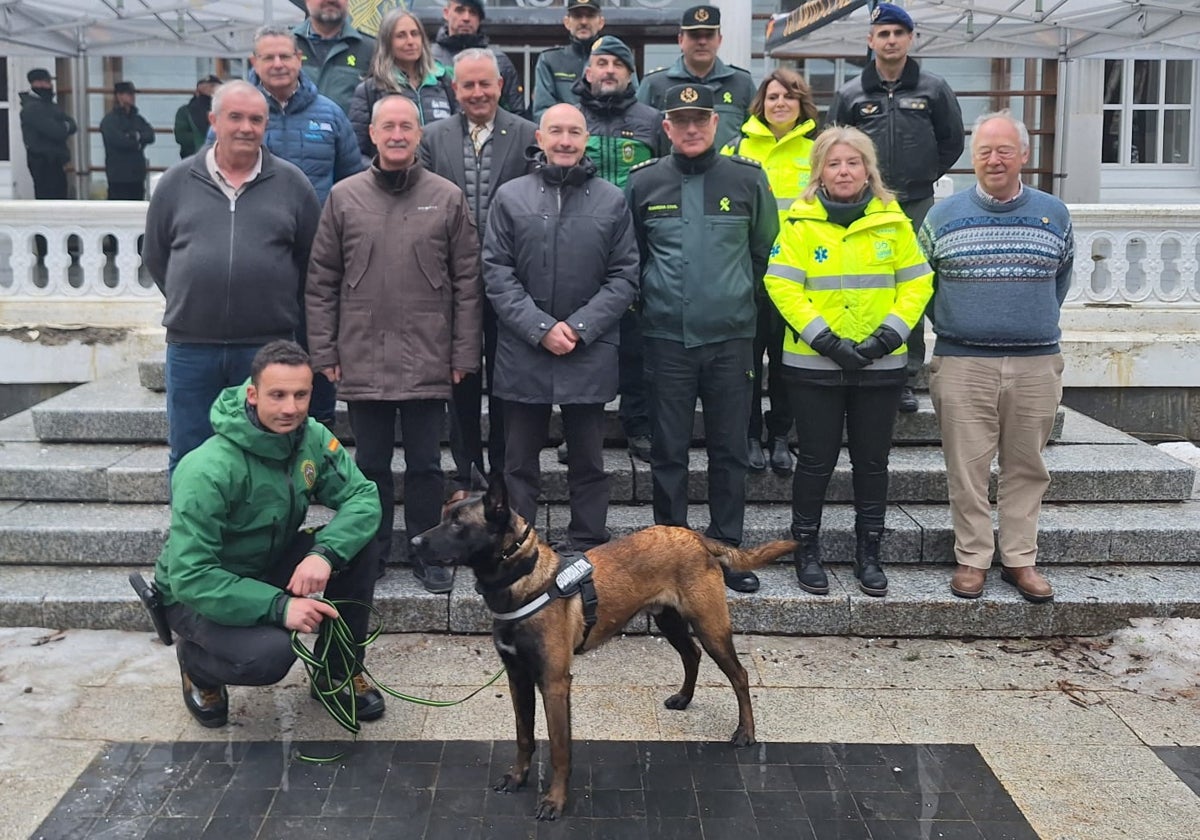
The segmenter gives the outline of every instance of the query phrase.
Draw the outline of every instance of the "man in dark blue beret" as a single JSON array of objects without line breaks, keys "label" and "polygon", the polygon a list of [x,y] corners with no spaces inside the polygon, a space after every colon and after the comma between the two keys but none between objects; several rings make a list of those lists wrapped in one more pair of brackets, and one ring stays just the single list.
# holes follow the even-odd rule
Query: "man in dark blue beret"
[{"label": "man in dark blue beret", "polygon": [[[867,40],[874,58],[857,78],[845,83],[835,96],[827,115],[828,124],[850,125],[861,129],[874,140],[884,181],[897,195],[902,209],[918,230],[933,203],[933,184],[953,166],[964,150],[964,134],[961,111],[955,95],[943,78],[922,69],[916,60],[907,57],[914,40],[914,21],[899,5],[880,1],[872,11],[870,31]],[[900,410],[908,414],[919,408],[911,383],[925,362],[924,321],[920,321],[908,339],[910,380],[902,395]]]}]

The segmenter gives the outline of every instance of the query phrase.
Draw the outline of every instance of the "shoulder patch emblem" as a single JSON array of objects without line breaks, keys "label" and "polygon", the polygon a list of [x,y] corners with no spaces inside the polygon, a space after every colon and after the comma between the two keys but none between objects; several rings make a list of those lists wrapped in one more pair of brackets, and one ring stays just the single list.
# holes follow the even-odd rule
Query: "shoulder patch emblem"
[{"label": "shoulder patch emblem", "polygon": [[340,448],[340,444],[339,440],[335,437],[330,439],[327,447],[330,452],[336,452]]},{"label": "shoulder patch emblem", "polygon": [[306,485],[310,489],[314,488],[316,481],[316,466],[314,461],[310,460],[304,460],[301,465],[301,472]]}]

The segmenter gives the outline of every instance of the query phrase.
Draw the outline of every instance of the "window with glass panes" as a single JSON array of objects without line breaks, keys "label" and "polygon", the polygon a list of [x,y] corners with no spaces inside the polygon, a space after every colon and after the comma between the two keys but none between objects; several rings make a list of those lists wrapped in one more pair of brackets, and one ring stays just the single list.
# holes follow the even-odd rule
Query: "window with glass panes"
[{"label": "window with glass panes", "polygon": [[1195,109],[1195,62],[1191,60],[1114,59],[1105,61],[1102,154],[1102,163],[1125,165],[1193,165],[1192,139]]}]

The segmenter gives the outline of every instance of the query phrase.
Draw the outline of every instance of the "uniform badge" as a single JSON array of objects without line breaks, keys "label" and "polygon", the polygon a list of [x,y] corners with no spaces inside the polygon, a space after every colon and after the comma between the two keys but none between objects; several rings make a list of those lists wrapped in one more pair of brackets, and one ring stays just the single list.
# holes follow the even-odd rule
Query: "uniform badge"
[{"label": "uniform badge", "polygon": [[346,62],[348,66],[355,67],[356,65],[356,55],[350,54],[347,58]]},{"label": "uniform badge", "polygon": [[829,257],[829,250],[823,246],[819,246],[814,249],[814,259],[819,263],[825,262]]},{"label": "uniform badge", "polygon": [[731,201],[729,197],[726,196],[719,199],[719,207],[721,211],[727,213],[731,211]]},{"label": "uniform badge", "polygon": [[621,154],[623,162],[627,164],[632,163],[635,157],[635,149],[632,143],[627,143],[622,145]]},{"label": "uniform badge", "polygon": [[684,89],[680,94],[680,100],[685,103],[692,103],[698,100],[699,96],[698,92],[693,88],[689,86]]},{"label": "uniform badge", "polygon": [[315,486],[316,480],[316,466],[314,461],[310,460],[304,460],[301,465],[301,470],[303,478],[307,487],[311,489]]},{"label": "uniform badge", "polygon": [[877,261],[887,261],[893,259],[893,251],[890,241],[879,239],[874,242],[875,257]]},{"label": "uniform badge", "polygon": [[865,103],[860,108],[860,114],[866,116],[874,115],[879,109],[875,103]]},{"label": "uniform badge", "polygon": [[732,93],[728,91],[725,91],[722,98],[723,103],[728,104],[732,104],[733,100]]},{"label": "uniform badge", "polygon": [[701,7],[694,12],[694,19],[698,22],[703,23],[709,19],[709,14],[707,10]]}]

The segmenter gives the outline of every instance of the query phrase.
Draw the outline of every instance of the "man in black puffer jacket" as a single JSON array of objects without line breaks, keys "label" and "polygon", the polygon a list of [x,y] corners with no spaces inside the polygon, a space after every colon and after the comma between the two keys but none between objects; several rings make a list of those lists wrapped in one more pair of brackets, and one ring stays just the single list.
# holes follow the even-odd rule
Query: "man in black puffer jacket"
[{"label": "man in black puffer jacket", "polygon": [[526,521],[535,521],[540,483],[539,454],[546,442],[552,405],[560,404],[569,452],[568,481],[571,515],[566,536],[572,549],[584,551],[609,540],[606,519],[610,485],[603,463],[604,404],[617,393],[617,352],[620,319],[636,295],[639,261],[631,214],[620,190],[596,176],[595,166],[585,156],[588,134],[582,113],[572,105],[558,104],[546,111],[537,134],[539,152],[533,173],[508,182],[498,190],[490,207],[483,251],[484,288],[498,316],[499,332],[493,393],[505,399],[506,460],[504,472],[512,506]]},{"label": "man in black puffer jacket", "polygon": [[65,168],[70,159],[67,139],[77,131],[76,122],[55,102],[52,78],[48,70],[36,67],[26,75],[32,90],[20,94],[21,108],[20,119],[28,166],[33,180],[36,199],[65,200],[68,196]]}]

